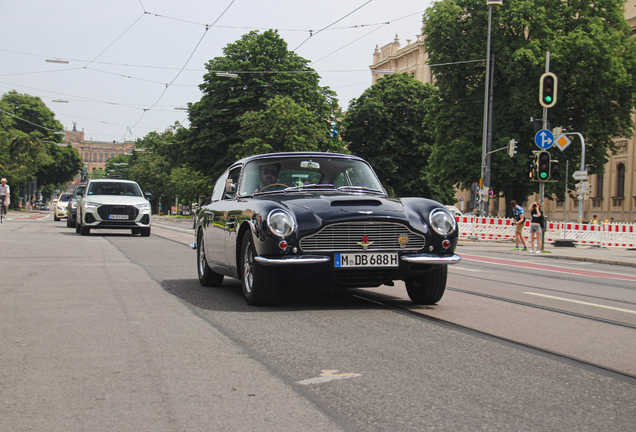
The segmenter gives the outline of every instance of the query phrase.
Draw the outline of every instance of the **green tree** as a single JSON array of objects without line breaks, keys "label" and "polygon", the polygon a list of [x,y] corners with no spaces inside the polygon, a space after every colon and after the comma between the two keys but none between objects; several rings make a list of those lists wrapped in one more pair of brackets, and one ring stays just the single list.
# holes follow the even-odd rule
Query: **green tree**
[{"label": "green tree", "polygon": [[171,191],[181,199],[187,205],[196,201],[200,195],[211,195],[211,190],[212,180],[207,176],[187,166],[181,166],[171,170],[168,181],[171,187]]},{"label": "green tree", "polygon": [[348,147],[351,152],[368,160],[373,166],[383,184],[393,190],[396,196],[419,196],[433,198],[450,203],[453,192],[451,186],[444,186],[433,188],[427,183],[426,172],[431,168],[429,162],[432,138],[424,122],[426,115],[425,101],[430,97],[433,90],[430,85],[425,85],[405,73],[380,78],[377,83],[368,89],[358,98],[352,101],[344,120],[343,139],[349,143]]},{"label": "green tree", "polygon": [[332,139],[332,129],[324,127],[324,120],[316,117],[311,111],[295,102],[290,96],[278,96],[266,102],[266,108],[260,111],[249,111],[239,117],[240,127],[239,135],[243,140],[230,146],[230,154],[237,159],[255,154],[288,151],[331,151],[346,152],[343,142]]},{"label": "green tree", "polygon": [[15,187],[23,184],[33,176],[37,176],[39,187],[45,191],[51,191],[57,186],[71,180],[79,170],[81,165],[81,159],[79,153],[70,146],[62,146],[62,137],[55,132],[61,132],[64,128],[55,118],[53,112],[37,97],[10,91],[2,96],[0,103],[0,169],[10,184],[14,186],[15,195],[19,189]]},{"label": "green tree", "polygon": [[[528,119],[543,117],[538,99],[539,78],[545,70],[546,51],[550,52],[550,70],[559,77],[557,104],[549,110],[548,118],[553,126],[562,126],[571,131],[581,132],[587,139],[586,162],[592,172],[601,173],[614,137],[631,135],[633,125],[631,113],[636,104],[636,46],[624,17],[624,0],[609,0],[602,3],[516,0],[493,9],[491,50],[495,54],[494,83],[493,149],[503,147],[512,137],[519,141],[519,154],[511,160],[503,151],[492,155],[491,186],[498,195],[521,202],[538,189],[538,185],[526,179],[527,154],[537,148],[533,141],[535,127]],[[486,3],[467,0],[441,0],[428,9],[424,17],[424,34],[430,64],[446,64],[433,67],[437,92],[430,102],[428,123],[433,127],[436,142],[430,160],[439,169],[428,172],[432,184],[454,183],[465,189],[479,179],[482,143],[485,63],[477,61],[486,57],[488,11]],[[551,149],[553,157],[579,164],[581,146],[575,142],[563,153]],[[563,197],[563,179],[558,183],[549,183],[546,190]],[[447,64],[467,61],[472,63]]]},{"label": "green tree", "polygon": [[[277,96],[288,96],[297,104],[311,113],[315,119],[315,124],[324,129],[325,134],[332,129],[340,115],[334,93],[326,87],[319,87],[319,75],[308,66],[308,61],[288,50],[286,42],[273,29],[264,32],[252,31],[233,43],[228,44],[223,50],[224,56],[212,59],[205,65],[208,70],[200,87],[203,94],[201,100],[189,106],[189,116],[191,127],[184,143],[184,155],[188,164],[200,171],[215,177],[234,161],[233,154],[229,152],[230,146],[243,142],[240,133],[242,115],[250,111],[258,111],[267,108],[266,102]],[[241,72],[237,78],[218,76],[216,71]],[[338,148],[337,137],[332,137],[331,142],[334,149]]]}]

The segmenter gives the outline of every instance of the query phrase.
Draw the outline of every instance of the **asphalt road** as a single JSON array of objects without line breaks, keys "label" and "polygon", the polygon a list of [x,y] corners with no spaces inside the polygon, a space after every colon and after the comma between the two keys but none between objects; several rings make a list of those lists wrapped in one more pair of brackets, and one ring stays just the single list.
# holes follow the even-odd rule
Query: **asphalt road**
[{"label": "asphalt road", "polygon": [[[0,229],[0,431],[150,430],[402,431],[630,431],[636,429],[636,380],[629,376],[530,344],[519,345],[517,339],[525,330],[514,321],[538,322],[559,314],[467,293],[466,273],[482,273],[480,286],[470,283],[471,293],[490,288],[498,297],[521,296],[531,288],[506,291],[503,287],[523,279],[483,261],[464,261],[449,279],[449,290],[438,306],[415,309],[407,306],[399,285],[372,291],[287,293],[276,307],[255,308],[245,305],[238,282],[228,279],[220,289],[203,288],[196,279],[195,253],[184,244],[194,239],[186,224],[156,224],[149,239],[109,230],[83,237],[66,228],[64,221],[10,219]],[[614,324],[609,330],[598,329],[597,340],[625,337],[620,343],[633,345],[633,334]],[[504,328],[507,320],[510,330],[507,338],[489,330],[490,322]],[[546,326],[535,339],[554,338]],[[572,304],[595,316],[591,306]],[[608,284],[600,278],[589,285]],[[561,276],[559,289],[567,290]],[[548,273],[537,269],[543,279]]]}]

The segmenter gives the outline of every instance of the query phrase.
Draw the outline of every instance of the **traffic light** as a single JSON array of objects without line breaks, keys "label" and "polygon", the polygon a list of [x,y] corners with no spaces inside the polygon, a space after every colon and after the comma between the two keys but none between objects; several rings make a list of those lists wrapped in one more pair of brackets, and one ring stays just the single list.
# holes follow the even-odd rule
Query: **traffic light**
[{"label": "traffic light", "polygon": [[552,180],[554,180],[558,181],[560,178],[560,172],[559,174],[560,165],[558,161],[556,160],[551,160],[551,167],[550,176]]},{"label": "traffic light", "polygon": [[540,151],[538,157],[538,167],[537,169],[538,173],[537,180],[542,181],[546,181],[550,179],[550,166],[551,156],[549,152],[545,151]]},{"label": "traffic light", "polygon": [[541,105],[546,108],[550,108],[555,105],[557,98],[557,76],[550,72],[546,72],[541,76],[540,81],[540,92],[539,97]]},{"label": "traffic light", "polygon": [[536,180],[537,178],[538,156],[538,152],[536,151],[531,152],[533,153],[528,154],[529,161],[527,167],[528,165],[528,178],[531,180]]},{"label": "traffic light", "polygon": [[513,139],[509,141],[508,146],[508,154],[511,158],[512,157],[517,153],[517,141]]}]

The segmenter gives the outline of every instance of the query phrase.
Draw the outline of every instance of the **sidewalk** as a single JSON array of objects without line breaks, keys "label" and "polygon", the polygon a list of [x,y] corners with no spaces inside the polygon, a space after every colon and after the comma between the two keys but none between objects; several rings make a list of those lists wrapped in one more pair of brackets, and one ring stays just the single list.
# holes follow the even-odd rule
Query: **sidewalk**
[{"label": "sidewalk", "polygon": [[[546,243],[542,254],[532,254],[533,256],[557,259],[565,259],[623,266],[636,267],[636,249],[614,248],[605,248],[589,246],[563,247],[554,247],[552,244]],[[457,253],[461,256],[462,252],[468,253],[472,250],[487,251],[499,253],[504,253],[517,256],[522,255],[529,255],[529,252],[517,251],[513,251],[515,244],[513,241],[495,242],[459,239]]]}]

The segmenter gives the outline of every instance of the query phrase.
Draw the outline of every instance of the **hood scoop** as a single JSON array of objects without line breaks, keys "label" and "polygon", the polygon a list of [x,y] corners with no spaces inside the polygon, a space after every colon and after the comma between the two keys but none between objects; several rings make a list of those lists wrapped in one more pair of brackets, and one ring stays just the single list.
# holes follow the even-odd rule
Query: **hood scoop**
[{"label": "hood scoop", "polygon": [[378,200],[370,199],[361,199],[357,200],[334,200],[330,203],[332,207],[345,207],[374,206],[381,206],[382,202]]}]

